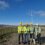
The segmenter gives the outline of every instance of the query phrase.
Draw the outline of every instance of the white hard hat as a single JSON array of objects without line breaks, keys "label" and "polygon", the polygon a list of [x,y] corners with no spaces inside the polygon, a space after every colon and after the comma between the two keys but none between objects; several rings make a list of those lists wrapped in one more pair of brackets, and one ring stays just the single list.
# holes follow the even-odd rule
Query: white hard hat
[{"label": "white hard hat", "polygon": [[38,25],[38,24],[39,23],[35,24]]}]

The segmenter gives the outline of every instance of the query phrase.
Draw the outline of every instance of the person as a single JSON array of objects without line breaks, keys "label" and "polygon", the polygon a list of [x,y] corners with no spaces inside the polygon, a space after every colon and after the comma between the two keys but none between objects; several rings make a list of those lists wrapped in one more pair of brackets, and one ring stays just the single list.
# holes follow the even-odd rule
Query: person
[{"label": "person", "polygon": [[36,24],[35,31],[35,39],[37,39],[38,43],[41,43],[41,29],[38,24]]},{"label": "person", "polygon": [[22,22],[20,22],[20,25],[18,27],[18,43],[21,44],[21,36],[22,38],[22,43],[23,41],[23,29]]},{"label": "person", "polygon": [[41,44],[41,28],[39,26],[39,30],[38,28],[39,32],[37,36],[38,38],[38,43]]},{"label": "person", "polygon": [[28,43],[29,44],[30,44],[29,39],[30,38],[29,31],[29,27],[27,23],[26,22],[26,26],[24,26],[24,31],[25,29],[24,36],[24,44]]},{"label": "person", "polygon": [[34,42],[33,43],[35,44],[34,35],[34,28],[32,23],[30,23],[30,43]]}]

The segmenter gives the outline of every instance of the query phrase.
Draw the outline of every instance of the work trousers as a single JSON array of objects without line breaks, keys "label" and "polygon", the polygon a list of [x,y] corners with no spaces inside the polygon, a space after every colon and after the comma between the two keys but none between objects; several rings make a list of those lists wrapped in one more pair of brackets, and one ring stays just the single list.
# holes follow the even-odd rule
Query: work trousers
[{"label": "work trousers", "polygon": [[25,33],[23,37],[24,37],[24,41],[23,39],[24,43],[30,43],[30,34],[29,33]]},{"label": "work trousers", "polygon": [[41,34],[38,34],[37,37],[38,43],[41,43]]},{"label": "work trousers", "polygon": [[22,43],[23,41],[23,34],[21,33],[22,34],[18,34],[18,40],[20,44],[21,42],[21,37],[22,39]]}]

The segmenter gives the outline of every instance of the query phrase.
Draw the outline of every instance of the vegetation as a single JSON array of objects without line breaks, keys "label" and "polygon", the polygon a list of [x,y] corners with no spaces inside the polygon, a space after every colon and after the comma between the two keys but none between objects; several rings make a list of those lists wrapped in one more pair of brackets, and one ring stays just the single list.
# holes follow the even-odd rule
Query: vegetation
[{"label": "vegetation", "polygon": [[10,38],[12,33],[17,33],[17,26],[13,27],[0,27],[0,43],[2,43],[8,40],[10,39],[8,38]]},{"label": "vegetation", "polygon": [[9,33],[17,33],[17,27],[8,27],[4,28],[1,28],[0,31],[0,35],[1,35]]},{"label": "vegetation", "polygon": [[[12,33],[17,33],[17,26],[5,27],[4,26],[2,27],[1,25],[0,30],[0,43],[2,43],[8,41],[11,36]],[[45,28],[45,26],[42,27],[41,25],[42,31],[43,29],[42,34],[44,32]]]}]

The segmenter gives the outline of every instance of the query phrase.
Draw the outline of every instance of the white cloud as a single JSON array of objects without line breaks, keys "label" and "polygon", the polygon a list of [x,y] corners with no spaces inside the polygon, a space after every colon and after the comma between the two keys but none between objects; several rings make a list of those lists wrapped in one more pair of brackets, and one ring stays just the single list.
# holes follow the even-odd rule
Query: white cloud
[{"label": "white cloud", "polygon": [[29,16],[34,15],[41,16],[45,16],[45,11],[40,11],[42,10],[38,11],[31,10],[26,13],[28,17]]},{"label": "white cloud", "polygon": [[9,7],[9,4],[4,1],[0,1],[0,9],[4,9]]},{"label": "white cloud", "polygon": [[33,13],[34,15],[45,16],[45,11],[33,11]]}]

